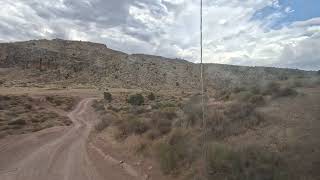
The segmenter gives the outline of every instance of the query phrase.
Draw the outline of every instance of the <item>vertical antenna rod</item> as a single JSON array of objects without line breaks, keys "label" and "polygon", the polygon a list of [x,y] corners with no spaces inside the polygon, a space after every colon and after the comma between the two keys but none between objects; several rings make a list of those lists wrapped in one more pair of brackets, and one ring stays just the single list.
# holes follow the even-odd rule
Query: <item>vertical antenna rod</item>
[{"label": "vertical antenna rod", "polygon": [[207,158],[207,152],[206,139],[207,133],[206,131],[207,125],[205,117],[205,112],[204,91],[204,77],[203,53],[203,0],[201,0],[200,3],[200,68],[201,88],[201,97],[202,115],[202,121],[203,139],[203,147],[202,152],[204,169],[203,173],[203,177],[206,178],[207,172],[207,162],[206,164]]},{"label": "vertical antenna rod", "polygon": [[201,60],[200,66],[201,70],[200,68],[201,87],[201,95],[202,111],[202,118],[204,129],[206,124],[206,122],[205,124],[204,109],[204,88],[203,71],[203,24],[203,17],[202,19],[203,13],[203,0],[201,0],[200,5],[200,62]]}]

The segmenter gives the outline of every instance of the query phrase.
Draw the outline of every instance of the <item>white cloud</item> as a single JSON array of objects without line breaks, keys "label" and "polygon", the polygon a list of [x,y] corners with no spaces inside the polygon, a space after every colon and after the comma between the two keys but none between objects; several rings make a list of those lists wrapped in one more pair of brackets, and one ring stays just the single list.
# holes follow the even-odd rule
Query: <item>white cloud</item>
[{"label": "white cloud", "polygon": [[[107,1],[99,0],[66,0],[52,1],[18,0],[14,2],[7,0],[1,0],[0,5],[3,10],[0,15],[0,41],[6,41],[23,40],[39,38],[62,38],[76,40],[84,40],[105,43],[112,48],[130,53],[145,53],[173,57],[183,58],[199,63],[199,0],[156,0],[152,1],[146,0],[111,0]],[[301,22],[295,22],[290,25],[275,29],[269,28],[279,19],[294,11],[289,7],[282,7],[277,0],[214,0],[204,0],[204,62],[211,63],[226,63],[246,65],[253,65],[282,66],[308,68],[313,67],[306,64],[315,63],[318,67],[320,60],[316,51],[308,51],[305,47],[320,48],[320,43],[311,43],[318,38],[320,26],[319,17]],[[277,10],[263,19],[256,19],[252,18],[258,11],[269,6]],[[293,48],[299,48],[299,52],[292,56],[287,55],[293,52]],[[302,56],[308,56],[312,61],[305,60]],[[289,59],[294,59],[294,63],[286,63]]]},{"label": "white cloud", "polygon": [[295,11],[292,9],[290,8],[292,7],[286,7],[284,11],[287,13],[291,13]]},{"label": "white cloud", "polygon": [[317,18],[313,18],[305,21],[298,21],[293,23],[292,25],[293,27],[295,26],[299,27],[310,26],[320,26],[320,17],[315,17]]}]

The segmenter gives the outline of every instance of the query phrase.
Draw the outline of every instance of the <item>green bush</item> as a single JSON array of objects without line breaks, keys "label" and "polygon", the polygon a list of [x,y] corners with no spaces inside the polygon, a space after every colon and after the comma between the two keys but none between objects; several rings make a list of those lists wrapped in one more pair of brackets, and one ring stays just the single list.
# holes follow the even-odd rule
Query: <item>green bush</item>
[{"label": "green bush", "polygon": [[128,102],[129,104],[138,106],[143,105],[144,101],[144,97],[140,94],[136,94],[134,95],[130,95],[128,99]]},{"label": "green bush", "polygon": [[112,101],[112,97],[111,93],[108,92],[104,92],[104,100],[108,101],[106,102],[111,102]]}]

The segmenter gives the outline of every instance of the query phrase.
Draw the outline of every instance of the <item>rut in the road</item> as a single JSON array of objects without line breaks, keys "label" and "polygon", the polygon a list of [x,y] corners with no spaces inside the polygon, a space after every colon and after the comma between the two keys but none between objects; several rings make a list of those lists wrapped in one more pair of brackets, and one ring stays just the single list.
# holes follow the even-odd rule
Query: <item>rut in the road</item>
[{"label": "rut in the road", "polygon": [[[110,178],[110,177],[120,179],[134,179],[139,175],[129,166],[123,169],[115,167],[114,163],[106,161],[103,157],[92,161],[88,155],[87,142],[91,131],[94,125],[94,119],[93,112],[91,108],[91,103],[92,99],[88,98],[81,101],[73,111],[69,113],[68,117],[73,121],[74,125],[68,129],[61,128],[57,128],[53,131],[49,129],[44,130],[35,134],[25,135],[28,136],[25,141],[15,143],[14,141],[3,151],[0,152],[0,167],[1,169],[0,180],[41,180],[45,179],[50,180],[70,180],[74,179],[81,180],[100,180]],[[109,172],[108,177],[102,177],[96,169],[103,169],[108,172]],[[46,134],[46,136],[42,136],[39,134]],[[27,151],[20,151],[25,148]]]}]

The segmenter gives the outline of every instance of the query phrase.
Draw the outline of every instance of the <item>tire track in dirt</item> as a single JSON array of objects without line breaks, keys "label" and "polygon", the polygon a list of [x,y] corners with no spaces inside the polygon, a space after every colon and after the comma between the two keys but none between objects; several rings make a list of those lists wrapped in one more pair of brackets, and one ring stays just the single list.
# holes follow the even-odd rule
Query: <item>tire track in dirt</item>
[{"label": "tire track in dirt", "polygon": [[[119,168],[106,165],[107,164],[114,164],[114,162],[106,161],[103,154],[98,156],[103,156],[93,161],[89,158],[88,153],[87,142],[95,121],[90,115],[90,111],[92,98],[88,98],[82,100],[73,111],[68,114],[68,117],[72,120],[73,125],[61,135],[52,134],[53,137],[47,136],[36,138],[33,134],[21,141],[17,145],[13,142],[6,144],[4,149],[0,153],[0,159],[6,159],[11,163],[0,162],[0,180],[41,180],[45,179],[50,180],[71,180],[75,179],[80,180],[94,180],[111,179],[115,178],[120,179],[137,179],[138,175],[134,169],[129,166],[119,170]],[[27,148],[30,142],[35,142],[40,141],[38,146],[33,147],[32,152],[24,155],[22,159],[16,159],[15,154],[21,154],[21,148]],[[102,173],[104,177],[102,177],[96,169],[103,169],[110,174]],[[43,130],[43,132],[51,130]],[[61,131],[57,131],[57,133],[61,133]]]}]

